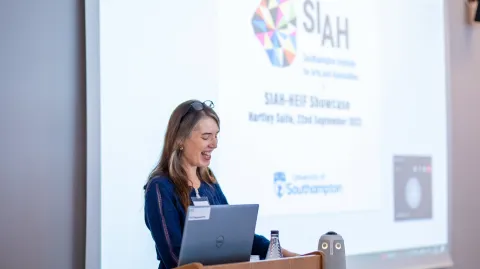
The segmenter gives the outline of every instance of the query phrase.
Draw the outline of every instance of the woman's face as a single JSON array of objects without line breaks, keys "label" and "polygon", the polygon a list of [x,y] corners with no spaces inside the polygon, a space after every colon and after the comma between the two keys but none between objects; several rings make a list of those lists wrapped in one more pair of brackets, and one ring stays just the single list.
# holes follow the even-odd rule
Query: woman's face
[{"label": "woman's face", "polygon": [[219,130],[219,128],[215,120],[210,117],[202,117],[197,124],[193,129],[191,135],[184,141],[183,148],[183,156],[185,164],[196,167],[208,167],[210,163],[211,155],[212,151],[217,147],[217,137]]}]

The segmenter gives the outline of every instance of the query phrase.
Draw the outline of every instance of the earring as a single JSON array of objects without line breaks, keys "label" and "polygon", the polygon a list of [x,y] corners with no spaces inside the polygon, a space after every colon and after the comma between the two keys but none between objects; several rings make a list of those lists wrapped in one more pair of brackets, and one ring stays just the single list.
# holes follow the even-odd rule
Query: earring
[{"label": "earring", "polygon": [[182,146],[178,149],[181,151],[183,151],[183,146]]}]

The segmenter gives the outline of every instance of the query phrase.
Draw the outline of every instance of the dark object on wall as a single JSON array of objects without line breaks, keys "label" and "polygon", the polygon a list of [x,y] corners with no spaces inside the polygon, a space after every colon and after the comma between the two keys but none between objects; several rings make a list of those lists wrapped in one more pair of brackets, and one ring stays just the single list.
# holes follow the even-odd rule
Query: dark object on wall
[{"label": "dark object on wall", "polygon": [[475,20],[476,22],[480,22],[480,5],[478,5],[478,0],[477,3],[477,7],[476,11]]},{"label": "dark object on wall", "polygon": [[480,22],[480,11],[479,0],[465,0],[466,8],[466,14],[467,22],[472,25]]}]

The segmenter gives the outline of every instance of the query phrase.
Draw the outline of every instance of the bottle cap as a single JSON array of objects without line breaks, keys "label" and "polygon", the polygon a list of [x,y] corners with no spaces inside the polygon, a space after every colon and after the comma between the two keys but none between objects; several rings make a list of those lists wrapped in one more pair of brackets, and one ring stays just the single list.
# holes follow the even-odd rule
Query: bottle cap
[{"label": "bottle cap", "polygon": [[278,235],[279,233],[279,231],[277,230],[271,230],[271,235]]}]

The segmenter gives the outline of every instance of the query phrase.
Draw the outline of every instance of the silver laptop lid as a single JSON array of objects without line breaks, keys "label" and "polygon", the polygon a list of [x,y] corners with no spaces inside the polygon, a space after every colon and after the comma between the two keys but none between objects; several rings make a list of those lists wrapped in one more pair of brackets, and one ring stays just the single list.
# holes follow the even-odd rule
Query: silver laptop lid
[{"label": "silver laptop lid", "polygon": [[249,261],[251,253],[259,207],[259,204],[247,204],[245,205],[223,205],[201,206],[190,206],[188,209],[184,229],[179,260],[179,266],[194,262],[198,262],[204,265],[212,265],[228,263]]}]

